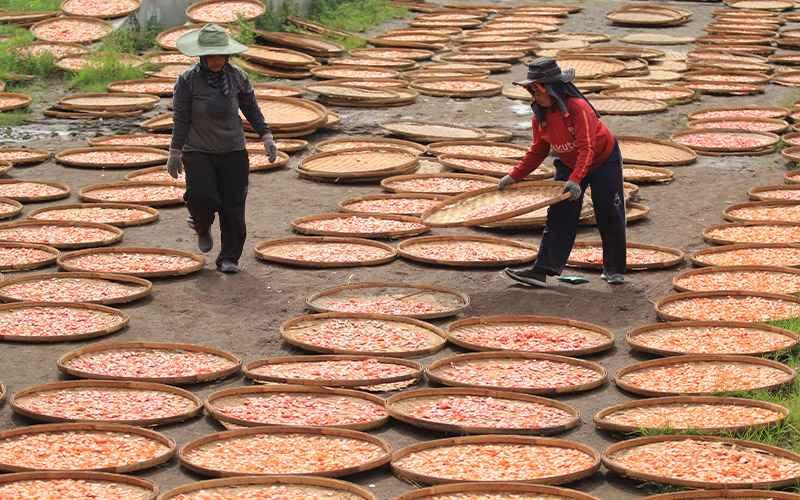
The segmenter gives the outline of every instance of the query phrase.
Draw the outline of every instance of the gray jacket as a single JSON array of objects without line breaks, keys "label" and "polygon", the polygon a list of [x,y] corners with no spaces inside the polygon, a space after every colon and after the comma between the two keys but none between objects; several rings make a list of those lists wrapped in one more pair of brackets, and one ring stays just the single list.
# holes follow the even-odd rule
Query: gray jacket
[{"label": "gray jacket", "polygon": [[217,154],[221,154],[245,150],[245,140],[242,122],[238,113],[240,109],[255,131],[262,136],[270,130],[257,103],[254,91],[245,72],[234,66],[230,81],[230,91],[227,97],[220,91],[209,86],[208,80],[197,63],[179,77],[175,86],[173,100],[173,116],[174,124],[170,149]]}]

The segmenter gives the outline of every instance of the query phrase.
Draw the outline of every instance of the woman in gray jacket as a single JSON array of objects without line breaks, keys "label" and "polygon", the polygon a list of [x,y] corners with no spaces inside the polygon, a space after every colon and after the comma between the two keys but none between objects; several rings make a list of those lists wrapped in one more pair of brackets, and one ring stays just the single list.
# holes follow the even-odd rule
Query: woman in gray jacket
[{"label": "woman in gray jacket", "polygon": [[190,214],[189,225],[197,232],[199,249],[205,253],[214,248],[211,227],[217,212],[220,220],[221,248],[216,261],[218,270],[225,273],[236,273],[246,237],[245,206],[248,188],[249,164],[243,127],[239,114],[239,109],[261,138],[271,163],[277,158],[277,149],[270,130],[257,103],[255,94],[245,73],[229,63],[229,56],[246,51],[246,47],[231,39],[220,25],[209,24],[198,30],[182,36],[177,42],[178,49],[187,56],[200,56],[200,62],[179,77],[174,90],[173,105],[174,126],[167,169],[173,178],[177,178],[185,166],[187,190],[184,197]]}]

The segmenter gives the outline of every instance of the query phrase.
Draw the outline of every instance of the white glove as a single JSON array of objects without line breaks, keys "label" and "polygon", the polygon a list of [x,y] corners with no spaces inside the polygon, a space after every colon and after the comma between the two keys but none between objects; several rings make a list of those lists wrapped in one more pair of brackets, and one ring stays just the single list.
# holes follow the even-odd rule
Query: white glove
[{"label": "white glove", "polygon": [[507,187],[517,181],[514,178],[509,175],[506,175],[500,179],[498,183],[497,190],[502,191]]},{"label": "white glove", "polygon": [[182,150],[176,149],[169,149],[169,156],[167,164],[167,169],[170,176],[174,179],[178,179],[179,175],[183,172],[182,157]]},{"label": "white glove", "polygon": [[269,162],[274,163],[277,158],[277,154],[278,150],[271,133],[267,132],[262,138],[263,143],[268,156]]},{"label": "white glove", "polygon": [[569,201],[574,201],[578,200],[582,192],[581,185],[573,181],[567,181],[564,187],[563,192],[568,192],[570,195]]}]

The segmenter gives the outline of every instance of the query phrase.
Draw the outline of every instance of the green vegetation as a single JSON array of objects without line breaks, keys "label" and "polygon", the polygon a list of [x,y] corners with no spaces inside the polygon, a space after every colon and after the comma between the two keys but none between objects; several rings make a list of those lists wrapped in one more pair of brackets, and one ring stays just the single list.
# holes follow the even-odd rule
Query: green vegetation
[{"label": "green vegetation", "polygon": [[389,0],[313,0],[309,18],[330,27],[351,32],[363,32],[374,26],[394,18],[402,17],[407,13],[406,9],[396,6]]},{"label": "green vegetation", "polygon": [[143,26],[137,22],[135,17],[132,17],[130,23],[127,27],[116,30],[103,40],[99,48],[99,52],[110,53],[116,52],[134,54],[145,52],[153,49],[156,45],[155,39],[161,30],[155,18],[152,18]]},{"label": "green vegetation", "polygon": [[0,10],[15,11],[58,11],[62,0],[0,0]]},{"label": "green vegetation", "polygon": [[0,42],[0,80],[7,80],[9,74],[21,74],[30,75],[41,78],[50,78],[58,75],[58,70],[55,65],[55,60],[52,55],[46,54],[35,56],[26,55],[19,52],[19,50],[35,40],[28,30],[15,27],[4,26],[0,32],[1,34],[11,37]]},{"label": "green vegetation", "polygon": [[298,14],[297,7],[294,3],[289,0],[285,0],[275,12],[273,12],[268,9],[266,13],[255,20],[255,28],[264,31],[284,31],[287,27],[287,18]]},{"label": "green vegetation", "polygon": [[26,109],[27,110],[18,110],[6,112],[0,112],[0,128],[6,127],[10,127],[24,124],[29,120],[31,115],[30,111]]},{"label": "green vegetation", "polygon": [[120,56],[119,52],[109,52],[111,53],[95,54],[90,59],[90,63],[84,68],[77,72],[71,81],[70,86],[81,91],[92,92],[105,92],[108,84],[114,81],[140,79],[147,77],[145,70],[140,67],[135,67],[125,63]]}]

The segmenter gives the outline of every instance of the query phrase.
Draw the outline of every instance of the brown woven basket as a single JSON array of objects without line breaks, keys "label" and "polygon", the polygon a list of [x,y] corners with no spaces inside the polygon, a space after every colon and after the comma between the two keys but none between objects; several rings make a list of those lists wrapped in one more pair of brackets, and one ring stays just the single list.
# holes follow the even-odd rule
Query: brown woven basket
[{"label": "brown woven basket", "polygon": [[32,100],[30,96],[24,94],[7,92],[0,92],[0,112],[8,111],[25,108],[31,104]]},{"label": "brown woven basket", "polygon": [[778,193],[783,192],[793,196],[800,188],[800,186],[783,184],[781,185],[762,186],[751,188],[748,192],[748,196],[751,200],[758,201],[777,201],[785,199],[779,197],[771,196],[770,193]]},{"label": "brown woven basket", "polygon": [[4,176],[5,175],[13,168],[13,164],[9,161],[0,160],[0,176]]},{"label": "brown woven basket", "polygon": [[317,476],[336,477],[350,475],[374,469],[382,466],[389,462],[392,449],[390,444],[382,439],[362,432],[344,429],[316,427],[271,426],[273,427],[258,427],[221,432],[209,435],[193,440],[181,448],[178,455],[182,466],[191,471],[206,476],[218,477],[239,476],[246,474],[230,470],[218,469],[212,469],[192,463],[186,455],[194,449],[209,443],[217,442],[219,446],[224,446],[224,441],[228,439],[239,439],[249,436],[269,434],[302,434],[326,436],[347,438],[373,444],[382,448],[386,453],[380,457],[361,464],[332,470],[316,471],[312,474]]},{"label": "brown woven basket", "polygon": [[[793,341],[785,348],[790,350],[800,342],[800,336],[789,330],[756,323],[708,321],[677,321],[666,323],[656,323],[637,328],[629,332],[626,336],[626,342],[632,349],[653,354],[667,356],[694,354],[704,354],[695,352],[688,352],[675,349],[663,349],[650,346],[639,341],[637,337],[660,330],[667,330],[685,328],[746,328],[752,330],[772,333],[785,336]],[[714,354],[761,355],[773,353],[772,350],[759,350],[755,352],[743,352],[731,353],[719,352]]]},{"label": "brown woven basket", "polygon": [[[779,119],[757,118],[748,118],[744,119],[727,120],[725,119],[710,119],[689,121],[688,126],[690,130],[716,129],[728,129],[749,131],[766,132],[776,134],[780,134],[789,128],[789,124],[783,120]],[[726,126],[731,120],[744,125],[735,127]],[[758,130],[746,128],[749,124],[759,128]]]},{"label": "brown woven basket", "polygon": [[[36,385],[17,391],[8,402],[15,413],[38,421],[51,422],[66,422],[71,421],[94,422],[103,422],[132,425],[147,427],[171,424],[184,421],[199,415],[203,410],[203,404],[201,400],[189,391],[162,384],[139,382],[88,380],[76,380]],[[177,395],[192,402],[192,407],[188,410],[165,417],[144,418],[132,420],[78,420],[66,417],[62,417],[28,409],[21,405],[19,401],[21,398],[48,392],[74,389],[100,389],[123,390],[154,391]]]},{"label": "brown woven basket", "polygon": [[[460,140],[458,141],[446,141],[436,142],[429,144],[429,153],[435,156],[450,155],[485,155],[497,158],[520,159],[528,152],[528,147],[514,144],[500,144],[496,142],[483,140],[475,141]],[[487,147],[492,153],[488,151],[484,152]]]},{"label": "brown woven basket", "polygon": [[[384,409],[385,403],[382,398],[361,391],[306,385],[290,385],[278,384],[276,385],[264,385],[244,387],[237,387],[219,390],[212,393],[206,398],[204,405],[205,409],[209,415],[220,422],[249,427],[280,425],[286,427],[307,427],[304,423],[288,424],[266,421],[259,421],[249,420],[228,415],[219,407],[219,400],[237,397],[244,401],[249,397],[265,397],[285,395],[316,396],[336,396],[349,399],[362,400]],[[333,424],[322,426],[361,431],[372,430],[384,426],[389,420],[388,411],[385,415],[362,422],[347,424]]]},{"label": "brown woven basket", "polygon": [[[144,147],[163,149],[168,149],[171,141],[171,135],[165,134],[159,134],[139,133],[137,134],[128,134],[112,135],[93,137],[88,139],[89,145],[94,147],[111,145],[116,146],[140,146],[136,143],[140,140],[150,140],[154,142]],[[127,139],[131,144],[108,144],[116,141],[125,142]]]},{"label": "brown woven basket", "polygon": [[126,199],[108,200],[92,194],[95,191],[110,189],[137,188],[142,188],[177,187],[176,183],[172,182],[136,182],[126,181],[124,182],[117,182],[97,184],[86,186],[80,189],[79,193],[79,197],[81,201],[93,203],[107,203],[109,202],[127,204],[136,204],[154,207],[177,205],[184,203],[183,195],[167,198],[143,201],[135,199]]},{"label": "brown woven basket", "polygon": [[[461,434],[522,434],[553,435],[562,433],[575,427],[580,423],[580,415],[576,409],[568,405],[549,399],[512,392],[505,392],[488,389],[468,388],[426,388],[402,392],[390,397],[386,402],[386,407],[393,418],[412,426],[428,430]],[[572,418],[568,422],[535,428],[527,427],[499,427],[487,425],[463,425],[456,422],[452,423],[417,417],[402,408],[404,401],[411,399],[447,398],[452,396],[464,396],[487,397],[499,400],[507,400],[542,405],[561,410],[570,414]]]},{"label": "brown woven basket", "polygon": [[619,41],[632,44],[640,45],[683,45],[692,43],[695,41],[695,37],[683,36],[676,36],[667,34],[655,33],[631,33],[620,38]]},{"label": "brown woven basket", "polygon": [[313,154],[304,158],[298,168],[305,176],[336,179],[353,179],[395,175],[396,172],[404,172],[416,165],[418,161],[416,154],[395,148],[385,148],[361,147]]},{"label": "brown woven basket", "polygon": [[58,265],[62,270],[69,271],[79,271],[92,272],[89,270],[80,268],[80,264],[71,264],[70,260],[86,255],[101,254],[130,253],[151,254],[168,255],[188,258],[194,260],[194,265],[176,270],[164,271],[156,271],[130,272],[120,273],[143,278],[150,279],[182,276],[196,272],[202,269],[206,261],[203,256],[179,250],[162,248],[138,247],[114,247],[112,248],[101,248],[82,250],[61,255],[57,261]]},{"label": "brown woven basket", "polygon": [[[634,264],[630,263],[626,266],[628,271],[634,271],[660,269],[665,269],[679,265],[684,262],[685,258],[684,252],[678,249],[654,245],[650,245],[633,243],[627,243],[627,249],[634,249],[653,250],[666,253],[673,257],[656,263]],[[568,267],[573,267],[589,269],[602,269],[602,263],[586,262],[574,260],[570,257],[567,262]],[[592,241],[576,241],[573,248],[597,247],[601,247],[602,243],[598,240]]]},{"label": "brown woven basket", "polygon": [[[640,165],[632,164],[626,164],[623,170],[624,181],[639,184],[666,183],[674,181],[674,174],[671,170],[664,168]],[[642,172],[637,174],[637,170]],[[642,173],[647,171],[647,174]]]},{"label": "brown woven basket", "polygon": [[[98,343],[71,351],[61,356],[57,362],[58,369],[64,374],[79,378],[160,383],[171,385],[185,385],[205,383],[230,377],[239,373],[242,363],[238,357],[226,351],[207,346],[192,344],[153,342],[105,342]],[[125,377],[113,376],[83,371],[79,369],[72,368],[67,364],[72,360],[86,354],[115,350],[136,350],[151,349],[174,350],[189,352],[208,353],[225,359],[231,362],[233,366],[217,371],[178,377]]]},{"label": "brown woven basket", "polygon": [[[394,300],[400,301],[414,296],[425,295],[443,295],[455,300],[458,304],[448,309],[434,312],[406,314],[396,314],[401,316],[419,319],[435,319],[458,315],[469,306],[470,300],[468,295],[446,287],[423,284],[410,284],[383,282],[361,282],[336,286],[310,295],[306,300],[306,307],[315,312],[347,312],[333,309],[314,303],[321,299],[352,291],[365,291],[371,289],[375,289],[379,292],[389,293],[386,289],[402,290],[400,297]],[[4,284],[0,283],[0,291]]]},{"label": "brown woven basket", "polygon": [[[694,266],[703,267],[711,265],[703,260],[703,256],[729,252],[729,251],[749,249],[778,249],[785,248],[800,249],[800,245],[788,243],[753,243],[751,244],[724,244],[718,247],[707,248],[696,252],[689,257],[691,262]],[[800,267],[800,261],[792,265],[788,265],[785,267]]]},{"label": "brown woven basket", "polygon": [[240,57],[262,64],[280,67],[294,68],[314,66],[318,64],[317,58],[298,51],[276,47],[269,47],[254,45],[249,45],[246,52],[240,54]]},{"label": "brown woven basket", "polygon": [[[0,300],[4,302],[29,302],[7,294],[4,289],[9,286],[30,283],[34,284],[39,281],[80,278],[81,279],[91,279],[136,286],[142,289],[134,294],[119,296],[108,296],[101,299],[80,301],[84,303],[107,305],[125,304],[142,299],[150,295],[152,291],[152,282],[139,278],[120,274],[79,272],[71,273],[58,272],[60,273],[39,273],[32,275],[3,280],[0,284]],[[54,304],[61,301],[41,300],[38,302]],[[64,301],[69,304],[75,301]]]},{"label": "brown woven basket", "polygon": [[545,353],[564,356],[582,356],[606,351],[614,346],[615,336],[613,332],[600,326],[585,322],[549,316],[523,315],[491,315],[466,318],[449,324],[447,336],[449,342],[469,350],[478,351],[507,351],[501,347],[484,345],[460,339],[457,334],[458,330],[465,327],[484,326],[490,326],[498,324],[511,324],[562,325],[590,331],[606,337],[607,341],[595,346],[584,348],[576,348],[563,351],[549,351]]},{"label": "brown woven basket", "polygon": [[[111,24],[95,17],[77,16],[64,16],[62,17],[55,17],[37,22],[30,27],[30,31],[38,40],[60,42],[64,41],[57,38],[50,38],[43,36],[42,29],[51,27],[51,25],[60,25],[59,32],[85,33],[79,38],[73,37],[69,42],[80,43],[90,43],[98,41],[109,35],[114,30]],[[90,30],[82,31],[81,25],[85,26],[90,25],[103,29],[103,34],[92,35]]]},{"label": "brown woven basket", "polygon": [[265,477],[255,476],[238,477],[200,481],[195,482],[174,488],[162,494],[158,500],[170,500],[187,495],[200,494],[206,490],[212,491],[218,488],[230,488],[245,487],[254,488],[263,487],[268,491],[275,486],[282,485],[289,487],[293,486],[309,488],[313,488],[316,494],[320,489],[331,490],[349,498],[354,495],[363,500],[377,500],[376,496],[364,488],[348,482],[320,477],[308,476],[288,476],[277,475]]},{"label": "brown woven basket", "polygon": [[[264,261],[288,265],[323,269],[330,268],[381,265],[393,261],[397,256],[397,251],[390,245],[361,238],[325,237],[294,237],[281,239],[264,241],[256,245],[255,252],[257,258]],[[272,255],[266,252],[267,248],[296,243],[320,244],[333,243],[340,243],[357,244],[365,246],[376,247],[386,251],[386,256],[370,260],[362,259],[357,259],[346,261],[329,262],[300,260]]]},{"label": "brown woven basket", "polygon": [[742,203],[731,205],[725,208],[722,214],[724,219],[733,222],[771,223],[772,222],[789,222],[800,223],[799,221],[794,221],[790,219],[772,219],[768,218],[758,219],[749,219],[735,215],[735,210],[746,209],[754,209],[763,208],[767,209],[774,208],[783,208],[788,209],[800,206],[800,200],[772,200],[768,201],[757,201]]},{"label": "brown woven basket", "polygon": [[149,224],[155,222],[159,219],[159,214],[158,210],[147,206],[126,204],[104,203],[95,203],[93,204],[74,204],[58,205],[37,209],[28,214],[28,219],[41,220],[52,220],[45,217],[41,217],[43,214],[65,210],[102,208],[126,210],[132,210],[148,214],[140,219],[132,219],[124,221],[117,221],[101,222],[121,228],[139,226]]},{"label": "brown woven basket", "polygon": [[[46,482],[51,481],[70,480],[92,482],[100,482],[125,485],[144,490],[142,500],[155,500],[159,490],[159,486],[148,480],[126,475],[96,472],[64,471],[45,471],[40,472],[24,472],[9,474],[3,474],[0,478],[0,488],[11,485],[16,482],[41,481]],[[52,493],[51,488],[44,483],[40,490],[44,494]]]},{"label": "brown woven basket", "polygon": [[[423,213],[422,220],[428,226],[437,227],[475,226],[507,219],[558,203],[569,198],[568,193],[564,193],[563,183],[554,181],[518,182],[502,192],[498,191],[496,187],[491,187],[467,192],[450,198]],[[508,210],[488,216],[476,217],[469,215],[472,209],[485,203],[490,204],[495,200],[501,202],[510,194],[516,194],[520,192],[527,192],[531,194],[538,194],[538,198],[532,198],[525,206],[512,210]]]},{"label": "brown woven basket", "polygon": [[150,133],[171,131],[173,127],[173,117],[172,113],[163,113],[150,118],[138,125]]},{"label": "brown woven basket", "polygon": [[111,245],[121,241],[123,238],[123,230],[111,225],[85,222],[65,221],[51,221],[24,220],[20,221],[0,224],[0,240],[3,240],[2,230],[9,229],[32,228],[46,226],[62,227],[85,228],[95,229],[104,231],[111,234],[101,240],[85,241],[77,243],[54,243],[31,241],[24,241],[24,243],[34,243],[45,244],[61,250],[70,249],[77,249]]},{"label": "brown woven basket", "polygon": [[474,128],[445,123],[425,122],[407,120],[383,123],[380,127],[390,134],[421,142],[428,143],[440,141],[461,140],[470,140],[481,139],[485,137],[485,132],[478,128]]},{"label": "brown woven basket", "polygon": [[448,198],[441,195],[407,193],[409,194],[386,194],[370,195],[346,199],[339,202],[338,207],[340,211],[349,213],[372,214],[404,215],[418,217],[422,214],[422,211],[410,210],[380,212],[382,211],[369,211],[354,209],[352,205],[362,202],[388,200],[402,200],[406,199],[415,200],[430,200],[431,204],[435,204]]},{"label": "brown woven basket", "polygon": [[[438,157],[438,161],[443,165],[452,170],[479,175],[497,177],[501,177],[509,172],[518,162],[517,160],[478,155],[454,154],[443,154]],[[554,169],[546,166],[541,166],[526,177],[525,180],[543,180],[553,178]],[[492,165],[498,168],[484,168],[471,164],[476,162],[480,164]]]},{"label": "brown woven basket", "polygon": [[420,78],[412,81],[411,87],[426,95],[445,97],[463,97],[467,98],[482,97],[490,97],[498,95],[502,92],[503,83],[498,81],[481,79],[463,79],[453,80],[449,78]]},{"label": "brown woven basket", "polygon": [[459,483],[434,486],[411,491],[398,496],[393,500],[420,500],[437,498],[443,495],[453,495],[464,494],[473,495],[490,494],[524,495],[534,497],[538,495],[546,495],[545,499],[551,497],[566,500],[599,500],[597,497],[578,491],[553,486],[498,482],[487,482],[485,483]]},{"label": "brown woven basket", "polygon": [[[426,375],[429,381],[448,386],[459,387],[474,387],[504,391],[519,392],[540,395],[558,395],[591,390],[606,384],[607,372],[604,367],[596,363],[579,359],[556,355],[548,354],[507,351],[497,352],[492,351],[454,355],[436,360],[426,368]],[[543,360],[563,363],[592,370],[598,374],[597,379],[591,382],[577,385],[556,387],[510,387],[477,385],[449,379],[436,375],[435,371],[441,367],[460,363],[495,359]]]},{"label": "brown woven basket", "polygon": [[[141,179],[144,177],[150,177],[152,179],[155,174],[159,174],[158,178],[164,180],[159,180],[156,182],[168,182],[176,185],[186,187],[185,176],[182,177],[180,174],[178,179],[173,179],[169,174],[165,166],[158,166],[156,167],[151,167],[140,169],[130,172],[125,175],[125,180],[135,182],[153,182],[153,180]],[[140,207],[144,207],[146,205],[139,205]]]},{"label": "brown woven basket", "polygon": [[[358,355],[302,355],[300,356],[286,356],[272,357],[251,362],[244,366],[243,372],[246,377],[257,382],[267,382],[281,384],[304,385],[334,387],[361,387],[419,380],[422,376],[423,366],[418,362],[401,358]],[[407,374],[393,376],[359,379],[306,379],[291,377],[270,376],[256,373],[257,368],[267,365],[277,365],[289,363],[307,363],[334,361],[366,361],[371,360],[386,364],[399,365],[413,370]]]},{"label": "brown woven basket", "polygon": [[753,85],[764,85],[770,82],[770,76],[764,73],[753,72],[749,71],[738,71],[698,70],[693,70],[683,74],[683,79],[689,82],[726,83],[739,83]]},{"label": "brown woven basket", "polygon": [[[533,261],[536,257],[538,249],[534,246],[512,240],[492,237],[464,235],[466,236],[432,236],[412,238],[399,243],[396,250],[400,256],[409,260],[429,264],[456,267],[472,268],[513,266]],[[444,260],[432,257],[427,257],[416,254],[409,249],[416,244],[435,243],[444,242],[458,247],[465,242],[474,242],[505,246],[510,248],[521,249],[530,253],[527,257],[522,257],[492,260],[493,261],[472,260],[468,261]]]},{"label": "brown woven basket", "polygon": [[636,363],[620,369],[615,376],[614,383],[620,388],[628,392],[648,397],[659,396],[689,395],[696,396],[711,396],[721,391],[715,391],[708,393],[703,392],[683,393],[677,390],[673,391],[662,391],[646,389],[623,382],[621,378],[630,373],[645,369],[687,363],[714,362],[734,362],[765,366],[782,371],[786,374],[782,381],[762,387],[755,388],[751,390],[773,390],[791,382],[795,376],[795,370],[779,362],[752,356],[709,354],[688,355],[674,356]]},{"label": "brown woven basket", "polygon": [[0,179],[0,193],[2,193],[2,185],[12,185],[24,183],[33,183],[57,188],[62,190],[61,193],[49,195],[31,196],[14,196],[4,195],[3,198],[10,199],[22,203],[33,203],[58,200],[70,197],[70,188],[65,184],[57,182],[43,181],[32,180],[32,181],[17,179]]},{"label": "brown woven basket", "polygon": [[[227,0],[201,0],[188,6],[185,11],[186,16],[190,21],[200,23],[215,23],[236,22],[236,19],[227,22],[227,19],[216,19],[199,17],[201,16],[195,12],[206,5],[225,4]],[[246,3],[259,8],[261,12],[257,15],[243,16],[241,14],[237,14],[236,18],[244,20],[249,20],[264,14],[266,10],[266,6],[258,0],[235,0],[235,2],[231,0],[231,3],[236,4]],[[232,6],[229,14],[234,12]]]},{"label": "brown woven basket", "polygon": [[[783,149],[781,152],[782,156],[788,161],[796,163],[800,163],[800,146],[793,146]],[[797,127],[796,125],[793,129]]]},{"label": "brown woven basket", "polygon": [[799,478],[793,477],[788,479],[757,482],[750,482],[746,481],[721,483],[712,481],[699,481],[658,475],[643,471],[633,470],[615,461],[612,455],[627,449],[648,444],[672,441],[680,441],[689,439],[695,441],[706,441],[744,448],[754,449],[763,454],[777,456],[797,462],[800,461],[800,456],[790,451],[780,448],[749,441],[708,436],[693,436],[671,435],[631,439],[614,444],[607,448],[603,454],[603,464],[611,471],[636,480],[696,488],[720,489],[729,488],[755,488],[760,487],[767,488],[788,486],[794,484]]},{"label": "brown woven basket", "polygon": [[341,44],[323,37],[306,33],[270,32],[255,30],[256,37],[269,43],[269,45],[276,45],[296,49],[314,56],[324,58],[336,57],[341,55],[346,51]]},{"label": "brown woven basket", "polygon": [[[384,178],[380,183],[384,190],[394,193],[407,194],[426,194],[450,196],[467,192],[463,190],[457,192],[449,190],[443,191],[432,186],[429,188],[421,188],[422,190],[415,191],[405,188],[398,184],[406,181],[415,180],[437,179],[444,180],[450,179],[455,180],[477,181],[488,187],[496,186],[497,178],[493,177],[470,174],[464,174],[436,173],[434,174],[420,174],[400,175]],[[467,191],[472,191],[472,189],[467,189]]]},{"label": "brown woven basket", "polygon": [[44,260],[27,262],[23,264],[15,265],[4,265],[0,264],[0,271],[24,271],[36,269],[54,264],[60,255],[60,251],[52,247],[43,245],[24,243],[0,242],[0,249],[33,249],[48,253],[50,257]]},{"label": "brown woven basket", "polygon": [[684,88],[690,89],[700,94],[716,95],[721,96],[743,96],[763,93],[764,87],[760,85],[736,83],[696,82],[683,83]]},{"label": "brown woven basket", "polygon": [[[51,432],[88,432],[121,433],[140,436],[159,443],[168,449],[160,455],[147,460],[114,467],[101,467],[90,471],[102,472],[125,473],[137,471],[154,467],[169,461],[176,452],[176,442],[164,434],[138,427],[129,425],[106,423],[53,423],[24,427],[20,427],[0,432],[0,440],[17,439],[21,436]],[[0,463],[0,470],[15,472],[33,471],[26,467],[15,464],[8,464]]]},{"label": "brown woven basket", "polygon": [[[86,168],[99,168],[104,169],[127,168],[140,168],[164,164],[168,158],[168,154],[162,149],[132,146],[94,146],[96,147],[77,148],[73,148],[61,151],[55,157],[56,162],[66,166]],[[124,154],[129,154],[135,157],[138,154],[158,155],[159,159],[146,159],[114,163],[99,163],[77,160],[71,160],[69,156],[80,154],[94,152],[104,152]]]},{"label": "brown woven basket", "polygon": [[158,105],[161,100],[156,96],[143,93],[126,93],[117,92],[113,93],[92,93],[74,94],[63,98],[58,102],[58,106],[66,110],[85,111],[105,111],[122,112],[152,109]]},{"label": "brown woven basket", "polygon": [[517,481],[504,481],[505,484],[518,482],[546,484],[561,484],[573,482],[593,475],[600,467],[600,457],[598,453],[587,446],[577,442],[561,439],[526,436],[515,436],[500,435],[496,436],[477,436],[457,437],[433,440],[415,444],[393,452],[391,459],[392,473],[399,478],[413,483],[434,484],[444,484],[462,481],[444,477],[429,475],[404,469],[395,463],[401,459],[411,454],[430,449],[461,445],[499,444],[543,446],[563,448],[580,451],[592,457],[592,462],[591,466],[573,473],[565,473],[547,477],[533,478]]},{"label": "brown woven basket", "polygon": [[0,219],[11,219],[16,217],[22,212],[23,206],[21,203],[15,200],[7,198],[0,198],[0,209],[5,210],[5,211],[0,212]]},{"label": "brown woven basket", "polygon": [[[119,7],[115,10],[109,12],[98,9],[93,12],[86,12],[84,4],[79,4],[78,9],[70,6],[70,0],[63,0],[60,7],[61,11],[68,16],[82,15],[100,18],[119,18],[126,17],[139,9],[140,5],[140,0],[134,0],[133,5],[129,7]],[[126,2],[121,5],[126,5],[131,2]],[[107,2],[112,5],[116,2]]]},{"label": "brown woven basket", "polygon": [[631,136],[617,136],[623,158],[626,163],[635,163],[639,165],[662,166],[679,166],[688,165],[697,161],[697,154],[691,149],[671,141]]},{"label": "brown woven basket", "polygon": [[[50,157],[50,152],[46,150],[18,147],[0,147],[0,160],[9,162],[14,166],[33,165],[47,161]],[[14,153],[20,153],[16,157]]]},{"label": "brown woven basket", "polygon": [[762,409],[778,413],[778,417],[766,422],[749,425],[725,426],[711,424],[705,427],[693,428],[682,427],[670,429],[676,431],[690,431],[708,433],[736,433],[773,426],[781,423],[789,415],[789,411],[786,407],[772,403],[744,398],[699,396],[672,396],[637,400],[614,405],[601,410],[594,415],[593,420],[596,427],[610,432],[627,433],[625,434],[639,433],[645,430],[661,430],[661,428],[643,428],[639,426],[621,424],[609,421],[607,417],[613,413],[630,410],[668,405],[681,405],[706,404],[711,405],[747,407],[755,409]]},{"label": "brown woven basket", "polygon": [[575,69],[577,78],[584,79],[595,79],[617,75],[626,69],[625,64],[621,61],[608,57],[598,57],[576,56],[558,56],[558,62],[559,66],[564,69]]},{"label": "brown woven basket", "polygon": [[[108,92],[115,93],[130,93],[132,92],[157,96],[160,97],[169,97],[173,95],[175,83],[174,79],[164,78],[152,77],[145,79],[116,81],[109,84],[107,87]],[[144,85],[147,90],[142,90]]]},{"label": "brown woven basket", "polygon": [[[351,313],[320,313],[299,316],[286,321],[280,326],[280,334],[284,342],[308,351],[329,354],[366,355],[401,357],[422,357],[437,352],[445,346],[446,340],[446,335],[444,331],[434,325],[415,319],[379,314]],[[324,320],[334,320],[337,319],[356,319],[373,320],[410,325],[425,329],[431,333],[431,338],[438,337],[435,342],[431,342],[428,347],[416,350],[400,351],[374,352],[334,348],[311,344],[296,339],[291,335],[291,330],[304,329],[309,327],[298,326],[305,322]]]},{"label": "brown woven basket", "polygon": [[724,490],[693,490],[674,493],[668,493],[648,496],[645,500],[695,500],[721,498],[730,499],[765,500],[796,500],[800,499],[800,494],[773,490],[735,489],[726,489]]},{"label": "brown woven basket", "polygon": [[[706,243],[717,245],[727,245],[731,244],[742,243],[741,241],[730,240],[712,236],[713,231],[718,229],[752,227],[773,227],[782,226],[788,228],[800,228],[800,224],[796,223],[778,221],[765,223],[761,222],[741,222],[713,225],[706,228],[703,232],[703,238]],[[800,243],[800,237],[798,237],[798,241],[784,242],[787,243]],[[765,242],[746,242],[749,243],[767,243]]]},{"label": "brown woven basket", "polygon": [[664,101],[648,99],[626,98],[615,96],[601,96],[597,97],[593,97],[589,100],[593,106],[600,114],[615,115],[638,115],[665,112],[668,108],[668,104]]},{"label": "brown woven basket", "polygon": [[40,302],[24,302],[26,303],[6,304],[0,305],[0,312],[4,311],[24,309],[40,307],[53,308],[65,308],[80,309],[98,311],[108,314],[114,315],[120,318],[120,322],[109,327],[99,330],[86,332],[81,334],[53,336],[41,336],[37,337],[29,336],[23,336],[0,333],[0,340],[11,342],[30,343],[50,343],[83,340],[94,338],[111,334],[124,329],[128,324],[129,320],[129,316],[122,311],[105,306],[94,304],[81,304],[75,303],[59,304],[55,304]]},{"label": "brown woven basket", "polygon": [[[364,238],[394,239],[420,235],[431,229],[418,218],[414,217],[395,215],[367,214],[343,213],[333,212],[301,217],[292,221],[292,226],[293,230],[301,234],[307,235]],[[415,224],[417,226],[410,229],[394,230],[375,232],[342,232],[329,230],[308,228],[303,226],[304,223],[336,219],[338,218],[352,218],[375,219],[386,221],[392,221]]]},{"label": "brown woven basket", "polygon": [[[779,300],[796,304],[800,303],[800,298],[789,295],[762,292],[740,291],[717,291],[695,292],[687,292],[679,293],[667,296],[659,300],[656,304],[656,311],[660,319],[664,321],[675,321],[692,320],[697,318],[688,318],[671,315],[663,312],[663,307],[671,302],[700,298],[731,297],[758,297],[768,299]],[[793,319],[790,317],[775,317],[768,321],[776,321],[786,319]]]}]

